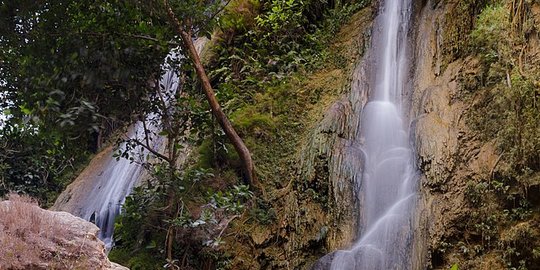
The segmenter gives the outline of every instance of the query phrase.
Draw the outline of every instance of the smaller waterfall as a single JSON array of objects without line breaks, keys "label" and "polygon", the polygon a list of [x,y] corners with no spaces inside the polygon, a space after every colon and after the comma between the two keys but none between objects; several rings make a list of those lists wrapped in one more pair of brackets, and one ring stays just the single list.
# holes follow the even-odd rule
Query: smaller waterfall
[{"label": "smaller waterfall", "polygon": [[[144,176],[144,170],[142,164],[123,158],[116,160],[113,156],[113,152],[111,146],[95,157],[90,164],[68,188],[60,195],[51,210],[66,211],[95,223],[100,229],[99,238],[105,242],[107,249],[112,248],[113,240],[114,222],[116,217],[121,211],[121,206],[134,187]],[[174,68],[169,65],[169,60],[183,57],[172,51],[167,57],[162,67],[165,72],[159,80],[161,93],[165,96],[174,96],[178,88],[179,80]],[[149,139],[152,149],[162,149],[166,142],[164,138],[158,135],[161,123],[154,120],[159,117],[154,114],[147,115],[146,127],[149,131]],[[125,137],[144,141],[145,131],[143,122],[139,121],[130,127]],[[193,43],[200,54],[207,40],[206,38],[199,38]],[[133,153],[135,157],[144,157],[148,154],[146,150]],[[125,144],[119,147],[124,148]]]},{"label": "smaller waterfall", "polygon": [[[79,216],[96,224],[100,229],[99,238],[103,240],[108,250],[112,247],[113,239],[114,223],[116,216],[120,213],[121,207],[134,186],[140,179],[143,175],[143,168],[141,164],[125,158],[121,158],[117,161],[111,160],[101,172],[99,176],[101,185],[95,186],[91,194],[80,210]],[[162,68],[167,72],[160,78],[160,89],[164,95],[174,95],[178,87],[179,81],[178,77],[174,69],[166,61]],[[157,135],[159,128],[159,122],[153,124],[150,120],[156,118],[156,115],[151,114],[147,116],[146,127],[148,131],[149,140],[153,149],[161,149],[165,141],[161,136]],[[144,141],[146,135],[144,122],[138,121],[132,126],[127,134],[128,139],[136,139],[140,141]],[[140,150],[132,154],[136,157],[143,158],[150,153],[145,150]],[[175,59],[177,56],[172,52],[167,56],[167,60]],[[125,148],[127,143],[123,143],[119,148]]]},{"label": "smaller waterfall", "polygon": [[[120,213],[120,209],[125,199],[131,191],[134,184],[141,178],[143,167],[139,164],[133,163],[129,160],[122,158],[116,162],[112,160],[108,163],[99,176],[102,180],[103,185],[96,186],[92,191],[87,202],[83,206],[80,210],[79,216],[96,224],[100,229],[99,236],[105,243],[107,249],[111,249],[115,217]],[[143,131],[143,124],[139,122],[133,126],[128,134],[129,138],[135,138],[136,133]]]},{"label": "smaller waterfall", "polygon": [[415,204],[418,175],[414,161],[413,151],[409,142],[407,126],[404,122],[402,108],[403,94],[408,75],[407,36],[411,5],[410,0],[385,0],[377,20],[377,27],[372,48],[372,54],[376,59],[375,86],[371,94],[371,99],[362,111],[361,130],[365,159],[364,172],[358,185],[361,203],[359,239],[349,250],[336,252],[332,261],[331,270],[369,270],[410,269],[410,254],[412,238],[412,221]]}]

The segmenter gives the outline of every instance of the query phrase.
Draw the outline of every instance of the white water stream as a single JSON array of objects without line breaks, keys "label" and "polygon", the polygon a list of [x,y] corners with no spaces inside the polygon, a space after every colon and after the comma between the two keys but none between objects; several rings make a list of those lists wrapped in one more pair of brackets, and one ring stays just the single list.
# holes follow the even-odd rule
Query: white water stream
[{"label": "white water stream", "polygon": [[[108,251],[113,244],[114,220],[121,210],[121,206],[134,187],[144,175],[144,170],[141,164],[121,157],[118,161],[111,157],[113,153],[108,153],[108,158],[105,163],[98,163],[101,167],[92,169],[89,174],[84,174],[86,179],[82,179],[83,181],[92,179],[91,191],[86,190],[68,191],[73,193],[82,194],[76,197],[80,201],[74,202],[69,202],[69,206],[63,205],[70,200],[71,196],[67,193],[67,199],[57,201],[56,210],[63,210],[68,211],[85,219],[94,222],[100,229],[99,236],[105,243]],[[178,88],[179,80],[174,68],[172,68],[166,60],[162,67],[165,72],[160,79],[160,88],[164,96],[173,97]],[[149,140],[152,148],[159,151],[167,141],[159,135],[160,125],[159,121],[150,121],[150,119],[156,119],[156,115],[151,114],[147,116],[146,127],[149,131]],[[145,133],[143,123],[139,121],[131,126],[126,136],[131,139],[137,139],[143,142]],[[200,54],[207,40],[206,38],[199,38],[193,43]],[[146,151],[132,153],[136,161],[139,157],[143,158],[149,153]],[[178,58],[178,54],[173,51],[166,58]],[[79,185],[79,189],[87,188],[87,185]],[[125,144],[119,147],[124,148]]]},{"label": "white water stream", "polygon": [[[113,158],[100,171],[98,183],[103,183],[94,187],[91,193],[82,204],[82,206],[78,214],[81,218],[94,222],[100,229],[99,238],[103,240],[108,250],[112,247],[113,241],[114,223],[126,198],[131,192],[135,184],[138,183],[143,175],[143,168],[140,162],[134,162],[125,158],[121,158],[117,161]],[[163,67],[166,72],[160,79],[160,87],[163,94],[169,96],[175,94],[179,82],[178,77],[174,69],[165,63]],[[152,124],[151,119],[156,118],[156,115],[152,114],[147,116],[146,127],[151,147],[156,150],[161,149],[165,141],[161,136],[157,135],[159,131],[159,123]],[[142,121],[137,121],[130,129],[126,135],[130,139],[136,139],[140,141],[145,141],[145,126]],[[136,161],[140,159],[143,161],[150,152],[139,150],[131,154]],[[175,58],[176,54],[172,53],[166,58]],[[119,147],[122,149],[126,147],[125,142]]]},{"label": "white water stream", "polygon": [[403,94],[406,90],[409,71],[407,39],[411,9],[411,0],[386,0],[381,5],[380,13],[377,19],[372,48],[372,55],[375,59],[374,87],[371,93],[371,98],[363,110],[361,127],[362,131],[363,150],[365,157],[364,173],[359,184],[361,207],[359,237],[350,249],[336,252],[331,266],[332,270],[368,270],[411,269],[412,222],[416,200],[417,180],[417,171],[414,162],[414,155],[408,136],[408,125],[404,123],[403,108]]}]

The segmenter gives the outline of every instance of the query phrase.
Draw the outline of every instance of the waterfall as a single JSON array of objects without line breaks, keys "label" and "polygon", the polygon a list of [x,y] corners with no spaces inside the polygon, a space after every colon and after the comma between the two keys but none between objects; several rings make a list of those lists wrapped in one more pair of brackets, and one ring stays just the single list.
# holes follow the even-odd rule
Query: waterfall
[{"label": "waterfall", "polygon": [[362,114],[360,139],[365,157],[364,172],[357,184],[361,204],[358,239],[349,250],[336,251],[332,260],[331,269],[338,270],[363,270],[410,269],[413,215],[415,206],[418,175],[414,161],[414,155],[408,135],[408,126],[405,122],[403,101],[409,75],[407,39],[411,14],[411,0],[388,0],[383,2],[377,19],[371,54],[375,58],[373,86],[369,101],[364,108]]},{"label": "waterfall", "polygon": [[[116,217],[120,212],[125,199],[131,192],[134,186],[145,176],[142,164],[125,158],[117,160],[113,157],[112,147],[108,147],[96,156],[77,178],[59,197],[51,210],[65,211],[95,223],[100,229],[99,238],[103,240],[108,250],[112,247],[113,241],[114,222]],[[162,68],[165,72],[160,79],[160,90],[163,95],[173,97],[178,88],[179,80],[174,68],[169,65],[169,60],[182,57],[173,50],[166,58]],[[153,149],[162,149],[166,141],[159,135],[160,127],[158,116],[150,113],[146,118],[146,127],[149,131],[149,140]],[[143,122],[139,121],[130,127],[126,135],[127,138],[144,141],[145,129]],[[208,39],[204,38],[198,38],[193,42],[200,55]],[[149,154],[145,149],[132,154],[137,162],[137,157],[144,158]],[[122,144],[119,148],[124,148],[126,144]]]},{"label": "waterfall", "polygon": [[[111,248],[113,240],[114,221],[116,217],[120,212],[121,206],[131,191],[135,183],[141,178],[143,170],[142,166],[127,159],[122,158],[117,161],[113,158],[107,163],[100,173],[99,178],[101,179],[100,184],[95,186],[82,206],[78,215],[84,219],[95,223],[100,229],[98,237],[104,241],[107,249]],[[143,132],[143,126],[141,122],[137,122],[134,126],[131,127],[128,133],[128,138],[135,138]]]},{"label": "waterfall", "polygon": [[[104,241],[107,249],[111,249],[113,242],[113,235],[115,218],[120,212],[122,205],[134,186],[143,176],[143,170],[142,162],[149,153],[147,150],[141,150],[137,147],[138,151],[133,150],[132,156],[135,161],[140,158],[141,162],[134,162],[130,159],[122,158],[118,160],[112,159],[106,163],[104,168],[99,172],[100,184],[95,186],[90,194],[79,210],[78,215],[84,219],[95,223],[100,229],[99,238]],[[150,121],[158,117],[154,114],[149,114],[146,118],[146,127],[142,121],[138,121],[131,127],[126,135],[130,139],[136,139],[140,141],[144,141],[146,136],[145,127],[148,131],[148,138],[153,149],[161,149],[165,141],[164,138],[158,135],[160,122]],[[173,68],[168,64],[169,60],[177,59],[177,53],[171,52],[167,57],[165,62],[162,67],[165,72],[160,79],[160,91],[167,96],[171,96],[175,93],[179,83],[178,76]],[[123,143],[119,148],[125,148],[127,143]]]}]

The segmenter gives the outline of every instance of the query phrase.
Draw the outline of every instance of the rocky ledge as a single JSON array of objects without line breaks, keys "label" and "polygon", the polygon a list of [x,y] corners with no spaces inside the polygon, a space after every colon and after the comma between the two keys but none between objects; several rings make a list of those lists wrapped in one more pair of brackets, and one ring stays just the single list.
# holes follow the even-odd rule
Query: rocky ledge
[{"label": "rocky ledge", "polygon": [[9,200],[0,202],[0,260],[0,269],[103,269],[126,270],[127,268],[109,261],[106,254],[104,243],[97,238],[99,228],[93,224],[66,212],[51,211],[42,209],[28,199],[11,195]]}]

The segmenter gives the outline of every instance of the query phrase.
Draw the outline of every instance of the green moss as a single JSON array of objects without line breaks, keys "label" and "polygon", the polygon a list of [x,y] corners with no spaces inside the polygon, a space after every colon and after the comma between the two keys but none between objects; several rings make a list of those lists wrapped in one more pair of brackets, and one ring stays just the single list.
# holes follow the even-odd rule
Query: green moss
[{"label": "green moss", "polygon": [[214,159],[214,147],[212,141],[209,139],[205,139],[197,149],[198,157],[198,161],[196,167],[203,168],[211,168],[213,167]]},{"label": "green moss", "polygon": [[450,6],[446,9],[449,11],[445,14],[444,21],[441,26],[443,33],[443,43],[441,47],[443,51],[443,65],[446,66],[451,62],[466,54],[468,51],[470,41],[469,34],[474,28],[477,15],[481,12],[488,2],[488,0],[461,0],[457,1],[449,0],[445,0],[445,5]]},{"label": "green moss", "polygon": [[269,114],[260,113],[255,110],[255,106],[251,106],[247,108],[236,113],[231,117],[234,124],[237,129],[240,132],[244,134],[253,134],[256,136],[263,136],[267,137],[275,132],[276,126],[275,119]]},{"label": "green moss", "polygon": [[[224,151],[224,153],[222,155],[225,161],[233,168],[238,168],[239,171],[241,165],[240,158],[238,154],[235,150],[232,144],[228,143],[226,143],[225,146],[227,150],[228,151]],[[249,147],[249,145],[246,141],[246,145],[248,145]]]},{"label": "green moss", "polygon": [[261,3],[257,0],[232,0],[227,6],[224,13],[219,19],[219,27],[221,30],[236,31],[244,31],[252,27],[255,23],[255,17],[257,16]]},{"label": "green moss", "polygon": [[159,269],[163,269],[163,262],[160,256],[155,256],[155,254],[148,253],[143,251],[134,253],[130,251],[123,249],[113,249],[109,254],[109,259],[114,262],[118,263],[131,269],[132,270],[144,270]]}]

